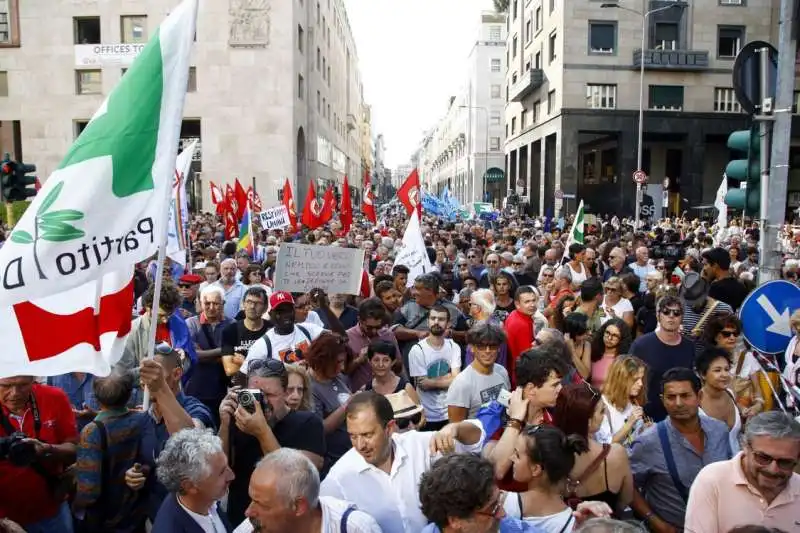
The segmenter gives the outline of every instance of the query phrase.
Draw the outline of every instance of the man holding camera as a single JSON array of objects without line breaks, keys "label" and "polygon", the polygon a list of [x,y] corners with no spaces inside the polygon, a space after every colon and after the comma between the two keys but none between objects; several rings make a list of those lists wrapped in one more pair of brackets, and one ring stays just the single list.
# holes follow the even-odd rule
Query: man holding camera
[{"label": "man holding camera", "polygon": [[32,376],[16,376],[0,379],[0,518],[8,518],[20,524],[30,533],[73,533],[71,513],[66,502],[66,485],[62,479],[65,468],[75,462],[78,437],[76,419],[68,398],[62,390],[35,382]]},{"label": "man holding camera", "polygon": [[232,523],[239,523],[245,519],[244,513],[250,502],[248,491],[249,481],[258,461],[263,457],[283,447],[296,449],[306,455],[319,470],[322,466],[325,449],[325,443],[322,420],[311,412],[290,410],[286,403],[288,383],[288,373],[283,363],[276,359],[258,359],[250,362],[248,373],[248,389],[234,389],[224,399],[220,407],[221,422],[219,434],[235,477],[229,489],[228,515]]}]

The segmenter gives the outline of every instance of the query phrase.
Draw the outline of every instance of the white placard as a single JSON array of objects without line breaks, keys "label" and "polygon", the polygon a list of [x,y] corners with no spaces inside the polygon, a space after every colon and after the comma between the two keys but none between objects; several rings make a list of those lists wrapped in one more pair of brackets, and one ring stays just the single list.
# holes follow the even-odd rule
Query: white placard
[{"label": "white placard", "polygon": [[111,44],[83,44],[74,46],[75,62],[75,67],[104,66],[111,65],[116,66],[127,67],[131,65],[136,57],[144,48],[147,43],[113,43]]},{"label": "white placard", "polygon": [[279,205],[279,206],[267,209],[259,213],[258,216],[262,230],[284,229],[290,225],[290,221],[288,211],[285,205]]},{"label": "white placard", "polygon": [[276,290],[307,293],[314,288],[321,288],[329,294],[333,293],[355,295],[359,295],[362,278],[362,270],[364,259],[364,250],[330,246],[308,245],[292,243],[282,243],[276,261],[276,269],[274,280]]}]

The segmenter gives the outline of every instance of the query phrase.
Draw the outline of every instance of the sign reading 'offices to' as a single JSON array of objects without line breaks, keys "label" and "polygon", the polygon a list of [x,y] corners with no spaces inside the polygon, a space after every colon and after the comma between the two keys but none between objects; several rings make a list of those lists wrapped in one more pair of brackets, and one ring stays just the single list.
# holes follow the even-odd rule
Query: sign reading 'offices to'
[{"label": "sign reading 'offices to'", "polygon": [[327,246],[306,245],[293,243],[284,243],[280,247],[277,259],[274,280],[275,290],[306,293],[315,288],[321,288],[329,294],[333,293],[355,295],[359,294],[364,260],[364,250]]},{"label": "sign reading 'offices to'", "polygon": [[147,43],[115,43],[111,44],[83,44],[74,46],[75,62],[75,67],[109,66],[109,65],[126,67],[131,65],[140,52],[144,49]]}]

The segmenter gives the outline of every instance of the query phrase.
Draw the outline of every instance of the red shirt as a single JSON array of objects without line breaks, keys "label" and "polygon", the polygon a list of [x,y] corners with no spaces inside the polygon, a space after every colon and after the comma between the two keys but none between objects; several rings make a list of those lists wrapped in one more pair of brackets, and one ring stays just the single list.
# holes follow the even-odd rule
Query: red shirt
[{"label": "red shirt", "polygon": [[509,377],[510,378],[512,390],[516,388],[515,362],[523,352],[531,348],[535,337],[533,317],[523,314],[519,310],[515,310],[505,319],[504,328],[507,337],[508,355],[507,361]]},{"label": "red shirt", "polygon": [[[8,518],[23,526],[53,517],[57,512],[62,502],[55,500],[44,478],[32,469],[17,467],[6,461],[0,461],[0,518]],[[52,444],[61,444],[68,441],[77,442],[78,434],[75,416],[65,392],[58,388],[34,383],[32,390],[39,413],[41,428],[37,439],[42,442]],[[22,431],[29,437],[36,438],[33,411],[30,406],[24,414]],[[9,411],[4,407],[0,407],[13,428],[20,431],[19,421],[9,416]],[[7,436],[5,430],[0,425],[0,436]],[[58,468],[48,468],[53,473],[58,475]]]}]

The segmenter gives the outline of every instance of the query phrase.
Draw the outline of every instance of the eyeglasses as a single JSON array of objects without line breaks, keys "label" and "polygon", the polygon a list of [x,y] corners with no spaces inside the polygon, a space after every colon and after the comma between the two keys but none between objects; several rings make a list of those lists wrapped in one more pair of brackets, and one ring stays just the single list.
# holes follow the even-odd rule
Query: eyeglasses
[{"label": "eyeglasses", "polygon": [[719,334],[725,338],[729,338],[738,336],[739,335],[739,331],[725,330],[721,330]]},{"label": "eyeglasses", "polygon": [[496,260],[490,260],[485,262],[490,265],[494,264],[498,264],[500,262]]},{"label": "eyeglasses", "polygon": [[250,375],[262,368],[266,368],[266,372],[263,372],[261,377],[280,377],[286,374],[287,371],[283,362],[279,360],[270,358],[268,359],[254,359],[248,366],[248,374]]},{"label": "eyeglasses", "polygon": [[772,456],[762,452],[754,450],[750,448],[754,462],[758,464],[759,466],[764,467],[770,466],[774,461],[778,468],[783,471],[792,471],[798,463],[798,460],[792,459],[781,459],[772,457]]},{"label": "eyeglasses", "polygon": [[666,315],[664,316],[678,317],[682,316],[683,312],[679,309],[668,309],[670,308],[661,310],[661,314]]},{"label": "eyeglasses", "polygon": [[607,330],[604,332],[604,336],[607,337],[615,339],[619,339],[621,338],[621,334],[615,333],[611,331]]},{"label": "eyeglasses", "polygon": [[407,429],[411,424],[418,426],[422,419],[422,411],[409,417],[399,417],[394,419],[399,430],[403,430]]},{"label": "eyeglasses", "polygon": [[489,504],[487,508],[475,511],[475,515],[476,514],[493,517],[497,517],[500,512],[503,508],[504,504],[507,494],[505,491],[501,491],[498,495],[497,499]]}]

